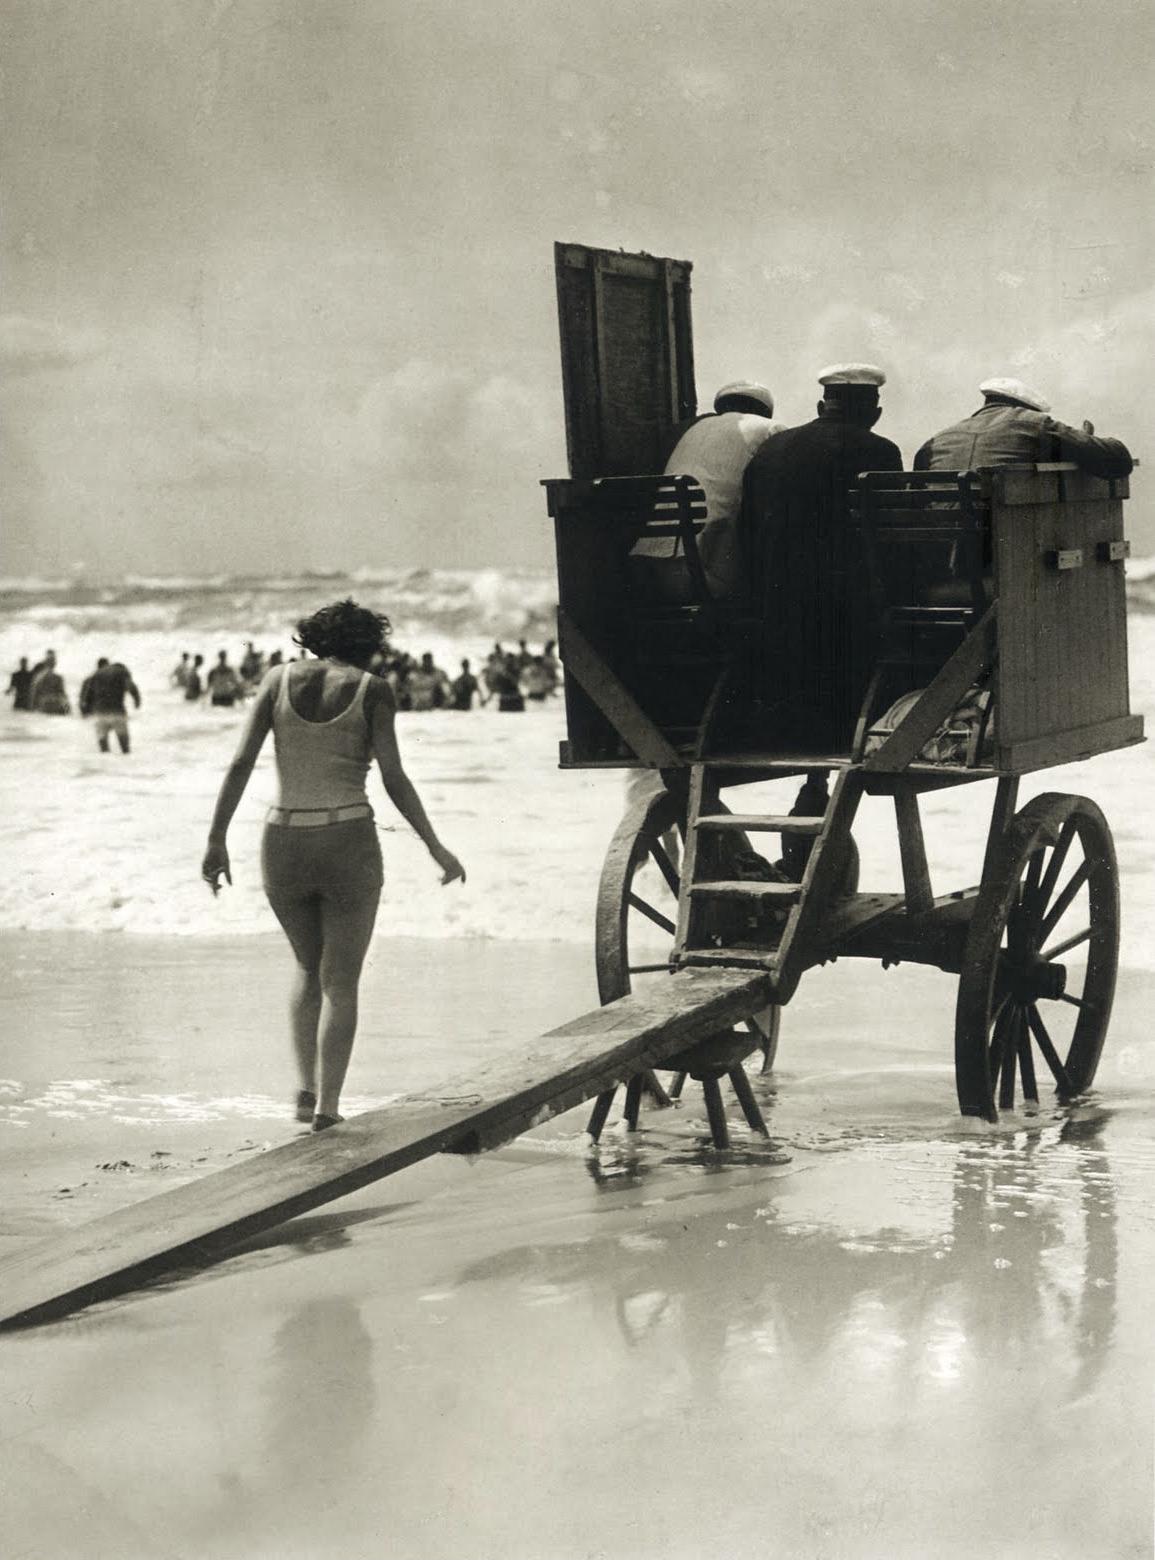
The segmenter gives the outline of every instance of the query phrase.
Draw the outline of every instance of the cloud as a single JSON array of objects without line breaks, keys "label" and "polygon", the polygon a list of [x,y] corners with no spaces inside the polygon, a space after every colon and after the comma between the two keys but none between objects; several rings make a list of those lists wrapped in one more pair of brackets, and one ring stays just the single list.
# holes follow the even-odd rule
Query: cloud
[{"label": "cloud", "polygon": [[1119,299],[1108,308],[1081,313],[1079,317],[1047,333],[1015,354],[1015,367],[1029,369],[1060,414],[1076,419],[1086,414],[1079,409],[1089,403],[1097,409],[1113,408],[1119,414],[1144,408],[1149,395],[1150,365],[1155,356],[1155,287]]},{"label": "cloud", "polygon": [[535,463],[552,442],[554,419],[547,415],[535,390],[508,374],[495,374],[479,379],[446,365],[415,357],[373,383],[364,394],[350,423],[331,428],[330,437],[360,464],[377,468],[385,480],[456,483],[476,488],[493,487],[496,474]]},{"label": "cloud", "polygon": [[0,315],[0,371],[10,376],[35,374],[70,367],[95,356],[105,349],[105,338],[97,331],[65,327],[56,323],[17,314]]}]

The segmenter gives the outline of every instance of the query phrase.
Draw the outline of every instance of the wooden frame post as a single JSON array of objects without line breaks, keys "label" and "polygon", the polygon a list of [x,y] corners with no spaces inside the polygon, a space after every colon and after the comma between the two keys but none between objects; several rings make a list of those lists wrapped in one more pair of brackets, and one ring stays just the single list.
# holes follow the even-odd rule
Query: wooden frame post
[{"label": "wooden frame post", "polygon": [[912,783],[901,783],[895,786],[894,799],[907,914],[924,914],[933,908],[934,899],[919,809],[917,790]]},{"label": "wooden frame post", "polygon": [[998,781],[985,850],[982,871],[981,882],[984,886],[989,880],[1002,838],[1016,811],[1019,786],[1019,776],[1001,776]]}]

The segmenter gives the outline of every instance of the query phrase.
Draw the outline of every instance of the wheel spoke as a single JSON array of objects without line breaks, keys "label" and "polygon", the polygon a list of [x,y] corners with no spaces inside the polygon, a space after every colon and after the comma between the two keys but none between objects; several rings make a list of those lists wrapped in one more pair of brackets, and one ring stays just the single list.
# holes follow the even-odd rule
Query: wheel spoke
[{"label": "wheel spoke", "polygon": [[1045,906],[1053,892],[1077,828],[1075,820],[1069,818],[1062,828],[1044,878],[1039,889],[1038,903],[1040,908]]},{"label": "wheel spoke", "polygon": [[1014,1108],[1015,1090],[1015,1075],[1018,1056],[1019,1035],[1022,1028],[1021,1010],[1016,1006],[1012,1010],[1002,1050],[1001,1072],[998,1104],[1000,1111],[1008,1111]]},{"label": "wheel spoke", "polygon": [[1088,880],[1090,868],[1085,860],[1078,868],[1046,914],[1040,925],[1038,933],[1038,942],[1043,943],[1048,938],[1080,890]]},{"label": "wheel spoke", "polygon": [[1088,927],[1041,952],[1039,958],[1044,961],[1052,961],[1060,956],[1090,939],[1092,935],[1092,928]]},{"label": "wheel spoke", "polygon": [[1029,859],[1027,874],[1023,881],[1019,904],[1026,909],[1038,891],[1042,870],[1043,859],[1045,852],[1045,847],[1040,847]]},{"label": "wheel spoke", "polygon": [[993,1032],[988,1053],[988,1068],[992,1091],[997,1082],[1006,1045],[1010,1016],[1009,1006],[1010,998],[1009,993],[1004,995],[996,1010],[993,1027]]},{"label": "wheel spoke", "polygon": [[1076,1094],[1064,1064],[1060,1059],[1036,1005],[1032,1004],[1026,1010],[1027,1022],[1058,1086],[1061,1096],[1069,1098]]},{"label": "wheel spoke", "polygon": [[1083,999],[1076,997],[1064,992],[1059,994],[1057,1000],[1082,1010],[1088,1005]]},{"label": "wheel spoke", "polygon": [[673,895],[677,898],[680,892],[680,882],[679,877],[663,845],[657,839],[649,841],[648,845],[649,851]]},{"label": "wheel spoke", "polygon": [[1037,1104],[1039,1097],[1033,1059],[1029,1029],[1027,1023],[1020,1023],[1018,1042],[1018,1056],[1022,1082],[1024,1100]]},{"label": "wheel spoke", "polygon": [[628,973],[633,974],[664,973],[668,973],[670,967],[668,962],[656,963],[633,965],[628,966]]},{"label": "wheel spoke", "polygon": [[994,1006],[991,1019],[991,1026],[994,1032],[992,1036],[992,1048],[999,1035],[999,1023],[1012,996],[1009,989],[1003,992]]},{"label": "wheel spoke", "polygon": [[671,935],[677,934],[675,924],[665,916],[634,893],[630,892],[627,896],[628,903],[653,923]]}]

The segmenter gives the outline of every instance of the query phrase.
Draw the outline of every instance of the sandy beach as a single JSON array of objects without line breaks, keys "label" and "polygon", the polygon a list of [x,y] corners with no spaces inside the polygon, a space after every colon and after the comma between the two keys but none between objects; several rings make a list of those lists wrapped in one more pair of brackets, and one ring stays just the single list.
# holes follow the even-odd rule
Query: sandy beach
[{"label": "sandy beach", "polygon": [[[954,1110],[950,1044],[953,984],[946,976],[841,964],[804,984],[790,1010],[775,1078],[754,1080],[772,1129],[770,1143],[737,1132],[731,1153],[709,1150],[700,1094],[673,1111],[647,1113],[635,1140],[617,1128],[591,1153],[577,1111],[474,1163],[445,1155],[252,1242],[227,1261],[4,1339],[2,1523],[20,1557],[216,1560],[319,1556],[554,1560],[726,1556],[1137,1556],[1150,1553],[1151,1343],[1147,1297],[1153,1276],[1151,976],[1125,976],[1095,1098],[1077,1110],[1005,1117],[997,1129],[961,1123]],[[290,1136],[280,1010],[287,967],[275,938],[165,939],[48,933],[4,936],[7,1073],[0,1131],[4,1250]],[[349,1102],[354,1109],[454,1072],[592,1004],[587,952],[569,945],[382,940],[373,949]]]},{"label": "sandy beach", "polygon": [[[1020,799],[1058,788],[1099,799],[1118,841],[1123,905],[1122,979],[1094,1097],[1074,1109],[1006,1114],[995,1129],[958,1118],[951,1060],[955,982],[927,970],[847,963],[808,973],[788,1011],[774,1078],[752,1080],[770,1125],[769,1143],[736,1126],[732,1151],[712,1151],[699,1090],[628,1136],[616,1120],[592,1152],[578,1110],[475,1162],[444,1155],[262,1236],[227,1259],[0,1341],[0,1522],[22,1560],[329,1560],[478,1560],[919,1559],[1108,1560],[1151,1554],[1153,1163],[1155,896],[1149,805],[1155,751],[1148,745],[1027,779]],[[256,844],[274,776],[266,753],[234,824],[234,887],[214,901],[197,878],[200,841],[240,713],[188,707],[167,684],[172,642],[145,607],[69,608],[71,631],[40,598],[7,624],[6,649],[57,641],[71,679],[109,645],[131,663],[145,693],[129,758],[98,754],[86,723],[0,715],[0,837],[10,872],[1,888],[0,1254],[292,1139],[285,1009],[290,960],[260,890]],[[591,926],[600,862],[624,801],[621,774],[557,770],[558,701],[524,715],[405,715],[398,728],[409,771],[471,874],[464,890],[441,891],[424,852],[373,787],[387,872],[345,1106],[355,1112],[463,1073],[596,1005]],[[972,882],[981,858],[989,785],[930,796],[923,813],[936,892]],[[892,890],[901,882],[890,806],[872,798],[856,824],[865,888]],[[1133,707],[1155,707],[1155,618],[1132,616]],[[219,599],[191,593],[186,611],[213,643]],[[481,621],[438,658],[484,650]],[[742,802],[784,811],[794,791],[780,799],[748,787]]]}]

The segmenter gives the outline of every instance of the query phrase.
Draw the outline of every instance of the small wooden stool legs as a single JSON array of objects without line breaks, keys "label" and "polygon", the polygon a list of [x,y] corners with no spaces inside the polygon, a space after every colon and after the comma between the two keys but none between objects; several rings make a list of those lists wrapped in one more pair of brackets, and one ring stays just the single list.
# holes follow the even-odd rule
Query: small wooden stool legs
[{"label": "small wooden stool legs", "polygon": [[[642,1093],[649,1093],[659,1108],[671,1105],[673,1100],[653,1071],[646,1071],[631,1078],[628,1082],[624,1115],[630,1130],[636,1130]],[[599,1139],[616,1095],[616,1089],[611,1089],[598,1096],[587,1126],[587,1132],[596,1143]]]},{"label": "small wooden stool legs", "polygon": [[[627,1084],[623,1117],[630,1132],[637,1129],[643,1092],[651,1092],[659,1104],[669,1104],[680,1097],[687,1077],[692,1077],[701,1082],[713,1143],[716,1148],[723,1149],[732,1146],[720,1084],[723,1076],[730,1081],[748,1126],[767,1138],[769,1131],[743,1067],[739,1061],[729,1066],[704,1067],[700,1070],[678,1072],[668,1095],[651,1073],[634,1075]],[[595,1143],[601,1138],[617,1090],[608,1090],[598,1097],[586,1129]]]},{"label": "small wooden stool legs", "polygon": [[710,1074],[701,1079],[704,1097],[714,1146],[721,1149],[728,1148],[730,1144],[728,1125],[718,1079],[716,1075]]},{"label": "small wooden stool legs", "polygon": [[746,1120],[751,1129],[769,1137],[769,1131],[761,1112],[747,1076],[743,1067],[739,1064],[729,1070],[728,1075]]},{"label": "small wooden stool legs", "polygon": [[597,1099],[587,1126],[587,1132],[595,1143],[599,1140],[612,1106],[616,1091],[612,1089],[602,1093]]},{"label": "small wooden stool legs", "polygon": [[635,1074],[628,1082],[626,1089],[624,1116],[628,1129],[634,1132],[637,1128],[644,1080],[641,1074]]}]

